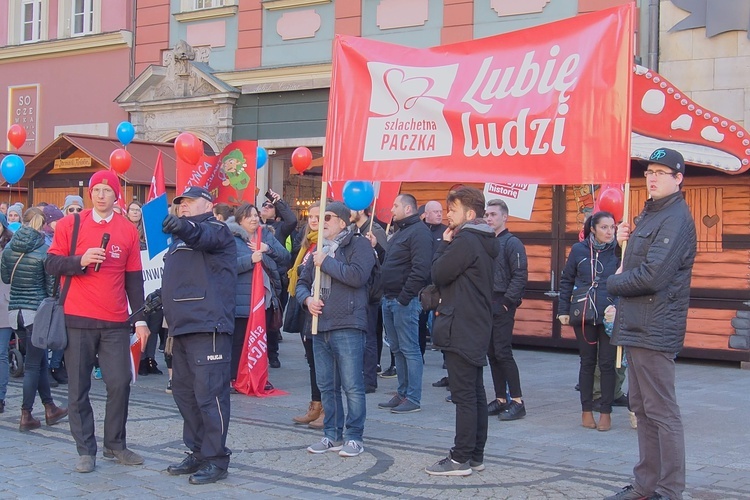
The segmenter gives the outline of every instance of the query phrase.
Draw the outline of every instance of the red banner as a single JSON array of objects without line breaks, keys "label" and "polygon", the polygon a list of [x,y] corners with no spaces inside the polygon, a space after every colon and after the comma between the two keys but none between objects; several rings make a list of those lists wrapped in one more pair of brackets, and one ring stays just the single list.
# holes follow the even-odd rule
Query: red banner
[{"label": "red banner", "polygon": [[147,199],[148,202],[167,192],[166,189],[164,177],[162,153],[159,151],[156,162]]},{"label": "red banner", "polygon": [[335,41],[323,180],[379,180],[469,182],[504,182],[545,184],[622,183],[627,179],[630,162],[630,108],[635,4],[630,4],[493,37],[426,49],[404,47],[357,37],[337,36]]},{"label": "red banner", "polygon": [[[272,388],[266,390],[268,379],[268,365],[266,323],[265,292],[262,265],[255,264],[253,271],[251,294],[250,313],[246,334],[234,387],[240,393],[260,397],[280,395],[285,395],[285,392]],[[256,234],[256,247],[260,248],[261,228],[259,227]]]},{"label": "red banner", "polygon": [[180,194],[189,186],[200,186],[209,190],[214,198],[214,203],[226,203],[237,206],[245,202],[255,204],[256,168],[257,141],[237,140],[226,146],[219,156],[203,156],[196,165],[191,165],[185,162],[177,154],[176,181],[176,193]]}]

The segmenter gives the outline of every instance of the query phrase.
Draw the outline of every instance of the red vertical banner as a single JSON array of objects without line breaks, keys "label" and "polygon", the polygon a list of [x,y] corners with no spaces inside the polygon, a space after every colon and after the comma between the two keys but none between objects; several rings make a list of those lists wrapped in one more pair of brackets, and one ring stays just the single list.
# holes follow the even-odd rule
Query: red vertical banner
[{"label": "red vertical banner", "polygon": [[[285,395],[285,392],[275,389],[266,390],[268,379],[267,335],[266,322],[265,291],[262,265],[258,264],[254,265],[251,292],[250,314],[236,379],[233,387],[240,393],[248,395],[262,397],[280,395]],[[259,227],[256,234],[256,246],[260,248],[261,228]]]},{"label": "red vertical banner", "polygon": [[231,143],[217,156],[202,156],[196,165],[191,165],[183,161],[177,154],[176,192],[181,193],[189,186],[198,186],[206,188],[213,195],[215,203],[226,203],[237,206],[245,202],[255,204],[257,141],[239,140]]},{"label": "red vertical banner", "polygon": [[166,191],[163,168],[163,160],[161,151],[159,151],[156,162],[147,199],[148,202],[167,192]]}]

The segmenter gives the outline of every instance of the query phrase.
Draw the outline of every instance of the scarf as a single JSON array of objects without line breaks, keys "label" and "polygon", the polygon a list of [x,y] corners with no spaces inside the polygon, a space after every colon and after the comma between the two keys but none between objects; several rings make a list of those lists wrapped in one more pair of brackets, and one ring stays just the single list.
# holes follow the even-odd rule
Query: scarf
[{"label": "scarf", "polygon": [[589,237],[590,243],[593,249],[598,252],[602,252],[610,250],[614,247],[617,243],[616,239],[610,242],[600,243],[597,241],[593,234],[590,234]]},{"label": "scarf", "polygon": [[288,292],[290,296],[296,296],[296,287],[299,275],[298,274],[299,268],[306,255],[311,251],[313,251],[317,242],[318,236],[318,231],[314,231],[310,230],[302,246],[298,252],[294,263],[288,272],[289,283]]},{"label": "scarf", "polygon": [[[321,251],[327,256],[334,258],[336,251],[343,240],[351,233],[351,229],[347,227],[338,234],[332,241],[324,239]],[[320,277],[320,298],[325,301],[330,296],[331,290],[331,277],[321,270]]]}]

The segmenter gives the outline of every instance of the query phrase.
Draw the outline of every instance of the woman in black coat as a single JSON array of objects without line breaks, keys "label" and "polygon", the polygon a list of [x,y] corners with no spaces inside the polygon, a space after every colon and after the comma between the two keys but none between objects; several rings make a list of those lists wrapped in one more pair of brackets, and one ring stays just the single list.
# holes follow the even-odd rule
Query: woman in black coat
[{"label": "woman in black coat", "polygon": [[[604,325],[604,312],[607,307],[614,304],[614,297],[607,293],[606,286],[607,278],[616,272],[620,264],[619,250],[615,237],[616,224],[612,213],[600,211],[588,218],[584,225],[584,240],[572,246],[560,283],[560,298],[558,308],[558,318],[562,325],[572,325],[578,342],[580,358],[579,383],[582,412],[582,426],[607,432],[611,427],[611,411],[615,385],[615,367],[616,347],[611,344]],[[597,357],[601,376],[601,413],[598,426],[593,417],[593,387]]]}]

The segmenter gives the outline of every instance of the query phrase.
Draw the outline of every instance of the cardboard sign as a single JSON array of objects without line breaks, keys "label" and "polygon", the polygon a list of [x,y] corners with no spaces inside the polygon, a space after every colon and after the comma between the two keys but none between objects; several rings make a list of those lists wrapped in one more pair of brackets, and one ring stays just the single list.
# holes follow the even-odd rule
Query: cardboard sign
[{"label": "cardboard sign", "polygon": [[484,194],[486,202],[492,199],[502,199],[508,207],[508,211],[509,215],[530,221],[537,189],[537,184],[516,184],[494,183],[486,183],[484,189]]}]

